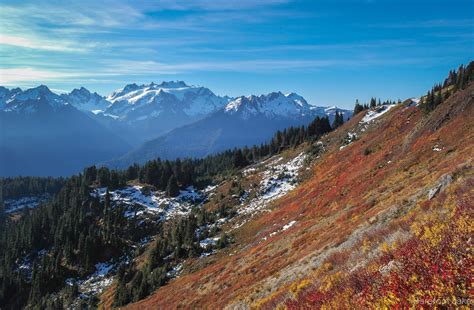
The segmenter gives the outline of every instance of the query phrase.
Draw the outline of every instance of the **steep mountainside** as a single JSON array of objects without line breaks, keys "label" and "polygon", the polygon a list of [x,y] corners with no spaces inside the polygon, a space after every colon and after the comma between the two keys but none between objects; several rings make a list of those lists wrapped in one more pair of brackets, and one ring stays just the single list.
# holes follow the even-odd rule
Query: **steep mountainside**
[{"label": "steep mountainside", "polygon": [[96,93],[92,93],[84,87],[79,88],[81,89],[75,89],[68,94],[62,94],[61,97],[78,109],[82,111],[89,112],[93,112],[91,113],[97,114],[106,110],[111,103],[103,97]]},{"label": "steep mountainside", "polygon": [[[315,143],[301,171],[304,181],[287,195],[268,203],[260,202],[250,218],[242,211],[222,228],[235,236],[235,245],[208,257],[190,260],[184,266],[179,277],[158,289],[152,296],[127,308],[134,309],[179,308],[254,308],[271,309],[280,306],[296,309],[327,306],[331,308],[378,308],[414,305],[445,299],[449,302],[468,302],[472,291],[472,225],[474,198],[474,173],[472,160],[474,156],[474,87],[473,83],[465,89],[456,92],[428,114],[410,100],[402,104],[380,107],[357,115],[344,125]],[[260,167],[250,167],[241,175],[244,193],[241,210],[252,205],[252,193]],[[278,163],[291,162],[299,152],[291,152],[273,159]],[[110,292],[103,295],[103,305],[110,304]]]},{"label": "steep mountainside", "polygon": [[352,115],[351,111],[334,108],[322,108],[309,105],[304,98],[294,93],[285,95],[280,92],[276,92],[265,95],[244,97],[240,97],[230,102],[222,109],[201,120],[191,124],[174,130],[162,136],[148,142],[118,159],[108,162],[109,166],[123,168],[135,162],[141,163],[157,157],[164,159],[174,159],[180,157],[201,157],[231,148],[256,145],[267,142],[277,130],[282,130],[291,126],[300,126],[309,124],[316,116],[324,117],[328,116],[331,122],[334,119],[336,112],[341,113],[346,121]]},{"label": "steep mountainside", "polygon": [[23,91],[11,90],[9,95],[0,111],[0,122],[1,126],[0,141],[0,176],[30,175],[45,176],[69,175],[78,172],[85,166],[123,153],[130,148],[126,143],[85,114],[79,111],[61,97],[53,93],[45,86],[34,88]]}]

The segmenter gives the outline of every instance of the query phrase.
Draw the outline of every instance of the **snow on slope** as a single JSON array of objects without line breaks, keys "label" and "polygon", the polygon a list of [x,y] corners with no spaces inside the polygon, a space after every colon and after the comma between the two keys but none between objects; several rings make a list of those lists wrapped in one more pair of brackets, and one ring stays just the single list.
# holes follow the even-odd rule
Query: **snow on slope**
[{"label": "snow on slope", "polygon": [[[200,204],[205,201],[209,190],[199,191],[192,187],[192,186],[180,191],[180,195],[172,198],[166,196],[164,192],[148,190],[142,186],[135,185],[109,192],[112,203],[123,205],[127,207],[125,214],[128,217],[136,217],[134,216],[146,217],[149,215],[158,215],[163,220],[171,219],[179,215],[186,215],[191,211],[192,207]],[[104,199],[106,192],[106,188],[98,188],[91,195]]]},{"label": "snow on slope", "polygon": [[363,118],[360,123],[368,123],[374,120],[388,112],[390,109],[398,105],[396,104],[393,104],[389,105],[384,105],[374,108],[374,110],[369,110]]},{"label": "snow on slope", "polygon": [[2,101],[5,103],[0,106],[0,110],[7,112],[26,113],[32,113],[37,111],[42,106],[49,106],[55,110],[63,106],[68,104],[68,102],[59,96],[50,91],[48,87],[44,85],[40,85],[40,86],[22,91],[18,88],[7,92],[3,90],[3,96]]},{"label": "snow on slope", "polygon": [[[278,164],[282,159],[281,157],[275,159],[268,165],[263,173],[261,182],[260,180],[259,191],[256,197],[247,204],[244,202],[243,207],[238,210],[238,213],[246,215],[254,213],[266,207],[270,202],[279,198],[285,195],[296,187],[297,183],[297,178],[307,156],[304,152],[300,154],[286,163]],[[253,173],[253,167],[244,170],[244,175],[246,174]]]},{"label": "snow on slope", "polygon": [[101,96],[96,93],[92,93],[84,87],[79,88],[81,89],[75,89],[68,94],[62,94],[61,97],[70,103],[79,110],[91,112],[96,114],[105,110],[111,103]]},{"label": "snow on slope", "polygon": [[5,211],[6,213],[10,213],[18,211],[25,208],[30,208],[30,209],[38,207],[41,203],[48,201],[51,196],[48,194],[43,194],[45,195],[35,196],[23,197],[16,199],[7,199],[4,201],[5,207]]}]

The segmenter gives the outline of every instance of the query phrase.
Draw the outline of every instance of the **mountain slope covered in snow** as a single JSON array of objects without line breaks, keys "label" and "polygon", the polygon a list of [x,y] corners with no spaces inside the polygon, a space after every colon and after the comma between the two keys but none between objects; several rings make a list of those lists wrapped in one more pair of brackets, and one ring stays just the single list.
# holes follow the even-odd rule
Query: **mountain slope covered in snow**
[{"label": "mountain slope covered in snow", "polygon": [[92,93],[84,87],[79,88],[81,89],[75,89],[67,94],[62,94],[61,97],[78,109],[82,111],[90,112],[96,114],[105,111],[111,103],[107,101],[105,97],[103,97],[96,93]]},{"label": "mountain slope covered in snow", "polygon": [[219,97],[207,88],[196,86],[190,86],[181,81],[174,82],[163,82],[159,84],[152,83],[142,85],[130,84],[114,92],[106,98],[111,103],[102,113],[98,113],[96,118],[110,129],[119,134],[133,144],[138,144],[171,130],[198,120],[221,108],[229,101],[229,97]]},{"label": "mountain slope covered in snow", "polygon": [[308,125],[316,116],[323,117],[328,116],[331,122],[334,118],[336,111],[344,115],[345,120],[352,115],[351,111],[334,108],[322,108],[309,105],[304,98],[294,93],[285,95],[280,92],[274,92],[267,95],[240,97],[230,102],[221,109],[202,119],[189,125],[175,129],[155,139],[149,141],[121,157],[106,164],[115,167],[124,167],[134,162],[143,162],[158,157],[165,159],[173,159],[179,157],[201,157],[231,148],[258,145],[268,141],[277,130],[282,130],[291,126]]}]

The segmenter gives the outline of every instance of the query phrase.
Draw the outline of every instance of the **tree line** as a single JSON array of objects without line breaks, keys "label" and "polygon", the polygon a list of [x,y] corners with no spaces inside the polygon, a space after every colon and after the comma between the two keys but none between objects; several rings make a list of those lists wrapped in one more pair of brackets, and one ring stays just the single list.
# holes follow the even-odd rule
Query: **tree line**
[{"label": "tree line", "polygon": [[277,131],[269,142],[250,147],[236,148],[203,158],[193,159],[160,160],[160,158],[149,161],[142,165],[134,164],[123,170],[116,170],[105,167],[98,168],[94,166],[86,168],[83,172],[87,185],[94,185],[108,188],[112,190],[123,187],[131,180],[136,180],[150,185],[172,197],[179,195],[181,189],[191,186],[201,188],[213,182],[216,177],[221,177],[262,159],[279,153],[285,149],[295,147],[307,141],[316,139],[343,124],[344,118],[342,113],[336,111],[334,120],[331,125],[328,116],[317,117],[307,126],[291,127]]},{"label": "tree line", "polygon": [[443,102],[458,90],[461,90],[466,88],[470,82],[474,81],[474,61],[471,61],[467,66],[461,65],[456,72],[456,70],[450,70],[448,76],[443,83],[438,84],[434,85],[430,91],[422,98],[421,102],[421,106],[425,112],[431,112],[439,105]]},{"label": "tree line", "polygon": [[372,97],[369,102],[370,103],[360,104],[358,99],[357,98],[354,106],[353,115],[355,115],[370,108],[372,109],[377,107],[378,106],[387,105],[391,105],[395,104],[400,103],[400,100],[396,101],[388,100],[386,100],[382,102],[380,98],[379,97],[378,101],[376,97]]},{"label": "tree line", "polygon": [[3,198],[6,199],[14,199],[23,197],[28,196],[34,196],[41,195],[46,193],[52,195],[57,193],[62,188],[66,181],[66,178],[40,177],[23,177],[9,177],[0,179],[0,187],[2,188]]}]

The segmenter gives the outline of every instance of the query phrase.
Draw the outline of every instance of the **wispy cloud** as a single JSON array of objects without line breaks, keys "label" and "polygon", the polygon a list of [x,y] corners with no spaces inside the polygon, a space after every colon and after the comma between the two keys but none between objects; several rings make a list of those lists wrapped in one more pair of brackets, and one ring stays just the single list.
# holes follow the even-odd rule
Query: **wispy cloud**
[{"label": "wispy cloud", "polygon": [[38,39],[39,38],[32,39],[24,37],[9,35],[0,34],[0,45],[5,45],[25,48],[34,49],[53,51],[70,52],[84,52],[89,49],[84,45],[80,46],[75,46],[71,43],[66,41],[56,42],[48,41],[50,40]]},{"label": "wispy cloud", "polygon": [[71,2],[66,5],[61,5],[48,1],[39,1],[32,3],[0,6],[2,18],[12,21],[23,23],[27,23],[30,25],[45,23],[57,27],[63,26],[98,27],[117,27],[135,22],[143,17],[143,13],[133,6],[122,3],[112,2],[107,1],[105,2],[97,1]]},{"label": "wispy cloud", "polygon": [[40,83],[46,81],[58,81],[66,79],[79,84],[93,81],[99,83],[104,82],[130,79],[134,80],[161,75],[172,75],[187,74],[195,72],[211,72],[260,73],[293,72],[317,70],[328,68],[361,68],[369,66],[382,66],[419,65],[442,61],[448,59],[433,57],[405,58],[401,59],[387,58],[370,55],[363,55],[355,57],[332,59],[262,59],[227,61],[214,61],[169,63],[153,61],[137,61],[129,60],[111,61],[105,60],[94,70],[86,70],[82,68],[62,68],[54,70],[47,70],[29,67],[5,68],[0,68],[0,84],[7,85],[18,83],[33,82]]},{"label": "wispy cloud", "polygon": [[61,79],[73,77],[77,76],[77,74],[46,70],[37,69],[29,67],[23,68],[0,68],[0,84],[5,85],[9,85],[22,82],[31,82],[42,83],[45,81]]},{"label": "wispy cloud", "polygon": [[149,9],[166,10],[194,10],[196,9],[213,11],[220,10],[238,10],[277,5],[287,3],[290,1],[288,0],[250,0],[228,1],[204,0],[195,0],[191,1],[187,0],[159,0],[151,3],[148,1],[140,1],[148,4]]}]

